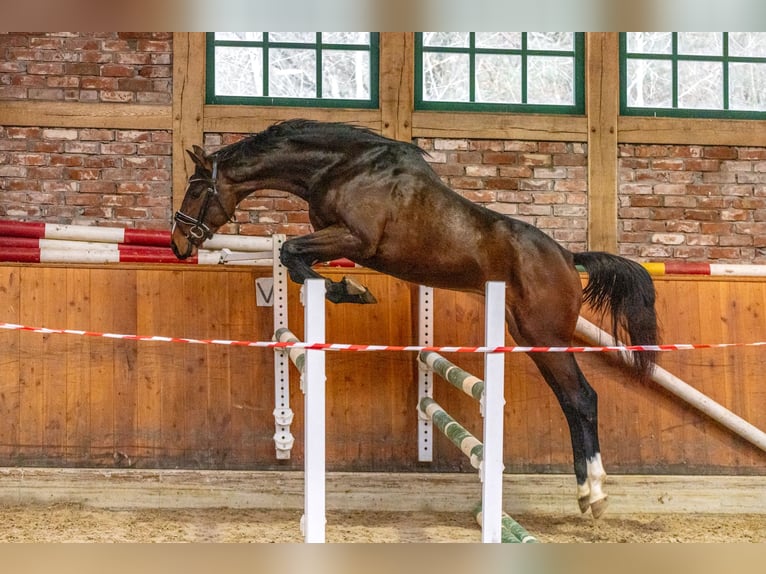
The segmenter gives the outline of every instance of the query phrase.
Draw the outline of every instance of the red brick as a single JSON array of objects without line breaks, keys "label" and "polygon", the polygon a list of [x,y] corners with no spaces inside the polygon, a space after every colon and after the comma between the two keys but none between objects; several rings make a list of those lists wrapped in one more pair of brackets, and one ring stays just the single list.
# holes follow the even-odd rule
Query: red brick
[{"label": "red brick", "polygon": [[738,153],[737,148],[726,146],[706,146],[702,148],[702,154],[704,158],[723,159],[738,159]]},{"label": "red brick", "polygon": [[104,181],[82,181],[80,184],[80,192],[85,193],[114,194],[116,191],[116,185],[114,182]]},{"label": "red brick", "polygon": [[135,69],[131,66],[122,65],[118,64],[106,64],[101,66],[100,75],[106,77],[133,77],[135,74]]},{"label": "red brick", "polygon": [[487,151],[482,154],[482,160],[485,164],[502,165],[514,165],[518,164],[518,154],[515,152],[507,152]]},{"label": "red brick", "polygon": [[64,63],[36,63],[29,63],[27,67],[27,74],[53,75],[61,75],[64,71]]}]

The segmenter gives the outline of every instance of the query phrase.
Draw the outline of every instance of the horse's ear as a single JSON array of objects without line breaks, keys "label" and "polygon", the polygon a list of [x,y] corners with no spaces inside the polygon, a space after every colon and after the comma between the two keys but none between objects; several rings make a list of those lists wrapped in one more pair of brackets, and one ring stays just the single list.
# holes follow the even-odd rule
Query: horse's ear
[{"label": "horse's ear", "polygon": [[212,169],[211,165],[205,152],[202,148],[194,144],[192,150],[187,150],[187,153],[194,163],[196,165],[208,171]]}]

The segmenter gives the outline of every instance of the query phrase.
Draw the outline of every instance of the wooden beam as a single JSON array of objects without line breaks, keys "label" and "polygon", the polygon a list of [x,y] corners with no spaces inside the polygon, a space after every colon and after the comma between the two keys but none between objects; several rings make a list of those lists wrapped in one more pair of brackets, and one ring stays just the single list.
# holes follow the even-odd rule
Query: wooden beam
[{"label": "wooden beam", "polygon": [[621,116],[618,123],[618,139],[620,143],[690,145],[743,146],[766,147],[766,121],[752,120],[702,119],[682,118],[668,118]]},{"label": "wooden beam", "polygon": [[192,172],[191,160],[187,159],[185,151],[193,145],[203,145],[203,115],[205,96],[205,33],[176,32],[173,36],[173,92],[172,115],[173,141],[172,157],[173,173],[173,205],[175,210],[180,207],[187,181]]},{"label": "wooden beam", "polygon": [[618,171],[617,125],[619,112],[619,74],[618,33],[588,33],[587,38],[586,104],[588,147],[588,249],[617,252],[617,237]]},{"label": "wooden beam", "polygon": [[[206,509],[219,507],[300,510],[303,503],[303,473],[294,471],[221,471],[195,470],[27,468],[4,468],[0,473],[5,487],[0,495],[0,503],[8,505],[53,504],[78,503],[90,508],[183,508]],[[610,515],[691,513],[732,514],[745,513],[766,514],[766,476],[738,476],[612,475],[610,479]],[[475,503],[476,477],[469,473],[433,473],[330,472],[327,481],[328,506],[340,511],[413,512],[471,512]],[[567,474],[505,474],[504,479],[504,509],[511,514],[528,513],[564,514],[572,512],[574,498],[571,494],[573,478]]]},{"label": "wooden beam", "polygon": [[204,110],[204,116],[203,127],[205,132],[244,133],[253,133],[261,131],[274,123],[293,118],[302,118],[323,121],[333,121],[348,122],[380,131],[380,110],[300,107],[237,106],[229,105],[205,105]]},{"label": "wooden beam", "polygon": [[495,139],[512,139],[542,141],[564,141],[585,142],[587,138],[587,122],[585,117],[558,115],[514,114],[502,114],[488,113],[415,111],[412,115],[412,132],[414,137],[476,138]]},{"label": "wooden beam", "polygon": [[4,101],[0,107],[0,125],[14,126],[85,128],[108,129],[165,130],[171,129],[171,106],[159,105],[97,103],[24,101]]},{"label": "wooden beam", "polygon": [[380,34],[380,111],[382,124],[381,129],[383,135],[401,141],[412,141],[412,125],[414,77],[414,32],[389,32]]}]

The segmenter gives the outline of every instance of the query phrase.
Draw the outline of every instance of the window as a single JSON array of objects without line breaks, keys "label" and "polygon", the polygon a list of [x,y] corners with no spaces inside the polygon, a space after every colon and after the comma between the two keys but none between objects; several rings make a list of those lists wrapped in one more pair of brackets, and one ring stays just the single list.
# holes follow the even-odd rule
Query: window
[{"label": "window", "polygon": [[620,34],[621,79],[621,110],[622,114],[668,116],[753,118],[766,116],[766,33],[702,32],[639,32]]},{"label": "window", "polygon": [[374,108],[378,107],[378,34],[365,32],[217,32],[207,34],[207,102],[211,104],[253,104],[272,105]]},{"label": "window", "polygon": [[416,110],[517,111],[583,114],[584,107],[584,34],[566,32],[416,32],[415,99]]}]

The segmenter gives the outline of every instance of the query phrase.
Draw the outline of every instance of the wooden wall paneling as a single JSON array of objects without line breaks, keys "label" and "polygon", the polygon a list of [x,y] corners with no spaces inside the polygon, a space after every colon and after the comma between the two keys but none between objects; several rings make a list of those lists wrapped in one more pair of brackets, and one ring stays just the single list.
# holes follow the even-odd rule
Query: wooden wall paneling
[{"label": "wooden wall paneling", "polygon": [[[3,349],[2,368],[0,372],[0,458],[7,460],[14,460],[17,456],[20,445],[19,436],[21,383],[20,332],[16,331],[1,331],[0,336],[0,345]],[[20,268],[11,268],[0,274],[0,321],[19,324],[20,319]]]},{"label": "wooden wall paneling", "polygon": [[[176,452],[177,456],[183,457],[194,452],[199,466],[206,469],[211,462],[210,405],[209,355],[216,352],[203,345],[180,345],[177,352],[183,363],[183,367],[174,369],[169,381],[167,399],[175,396],[181,399],[176,405],[169,405],[163,411],[163,436],[166,429],[174,435],[183,428],[184,445],[188,448],[186,452]],[[212,277],[209,272],[191,272],[183,271],[182,276],[182,290],[176,300],[177,312],[181,312],[182,320],[176,324],[176,329],[180,329],[181,335],[196,338],[205,338],[210,331],[209,321],[213,315],[211,308],[220,295],[213,290]],[[216,365],[225,370],[226,365]]]},{"label": "wooden wall paneling", "polygon": [[401,141],[412,141],[412,121],[414,85],[414,32],[381,32],[380,37],[380,98],[381,132],[384,136]]},{"label": "wooden wall paneling", "polygon": [[[142,342],[138,345],[137,366],[138,383],[136,391],[136,426],[138,431],[134,451],[134,457],[137,465],[143,467],[173,465],[178,459],[179,446],[183,445],[185,440],[183,421],[179,422],[175,414],[184,408],[183,386],[179,382],[184,370],[183,352],[171,343]],[[137,271],[137,331],[144,335],[176,336],[174,328],[181,316],[177,314],[183,288],[183,272],[177,271],[160,274],[147,269]]]},{"label": "wooden wall paneling", "polygon": [[193,168],[185,150],[197,145],[203,145],[203,127],[205,95],[205,33],[174,32],[173,37],[173,91],[172,114],[173,142],[172,147],[173,169],[172,173],[173,189],[173,207],[176,211],[180,206],[186,187],[186,182],[193,172]]},{"label": "wooden wall paneling", "polygon": [[[68,346],[66,339],[60,335],[43,335],[45,342],[43,358],[43,386],[44,444],[46,457],[54,461],[64,461],[66,454],[67,378],[69,363],[67,354]],[[43,271],[43,319],[41,325],[57,328],[67,325],[67,302],[65,298],[67,291],[67,277],[60,269],[46,268]]]},{"label": "wooden wall paneling", "polygon": [[[700,284],[700,296],[704,298],[704,305],[700,305],[700,315],[706,319],[700,323],[702,339],[707,341],[724,342],[731,341],[731,334],[728,323],[728,310],[730,306],[730,298],[728,286],[716,281],[708,281]],[[731,384],[732,369],[730,351],[726,349],[715,349],[711,356],[715,361],[708,362],[708,371],[707,376],[716,382],[711,390],[711,397],[727,408],[731,407],[730,397],[727,397]],[[709,427],[705,435],[711,455],[720,465],[731,466],[734,455],[731,448],[734,440],[729,433],[723,433],[719,436]]]},{"label": "wooden wall paneling", "polygon": [[591,33],[587,34],[586,91],[586,111],[588,126],[588,249],[617,252],[617,218],[618,166],[617,147],[618,139],[617,124],[619,112],[619,84],[618,33]]},{"label": "wooden wall paneling", "polygon": [[[665,323],[672,331],[665,333],[662,340],[681,341],[686,335],[687,342],[690,334],[697,340],[703,329],[699,305],[702,296],[700,292],[700,282],[678,281],[662,281],[663,306],[666,319]],[[709,443],[705,430],[705,416],[694,409],[682,403],[678,399],[667,397],[666,402],[677,405],[680,422],[676,442],[683,445],[684,457],[690,464],[705,465],[709,459],[708,447]],[[704,362],[705,351],[693,352],[681,352],[676,356],[660,357],[677,366],[670,372],[680,375],[691,368],[691,373],[681,378],[708,396],[715,396],[716,388],[709,384],[711,377],[699,372],[700,357]],[[670,455],[666,461],[669,465],[673,459]],[[707,317],[705,321],[710,321],[711,317]],[[684,328],[678,329],[681,324]]]},{"label": "wooden wall paneling", "polygon": [[[688,447],[695,433],[694,422],[699,420],[699,414],[691,407],[684,402],[661,392],[661,395],[666,395],[668,399],[657,401],[657,407],[658,433],[657,437],[659,441],[658,450],[661,454],[661,462],[669,467],[678,463],[691,464],[690,453]],[[673,310],[681,307],[683,298],[676,288],[679,284],[672,282],[666,282],[662,285],[668,305],[668,311]],[[695,387],[696,380],[687,380],[682,372],[675,374]],[[668,317],[672,321],[676,321],[675,317]]]},{"label": "wooden wall paneling", "polygon": [[[744,281],[720,282],[723,294],[721,302],[722,317],[727,329],[727,342],[746,342],[766,340],[766,330],[763,326],[762,315],[759,308],[762,295],[760,286]],[[758,375],[762,370],[762,362],[757,355],[762,355],[762,350],[747,348],[728,348],[725,353],[727,375],[724,379],[724,389],[722,403],[735,413],[749,421],[755,421],[750,409],[749,393],[741,392],[745,380],[758,380]],[[740,448],[741,440],[732,435],[730,439],[731,467],[736,468],[749,466],[753,463],[751,450]]]},{"label": "wooden wall paneling", "polygon": [[[407,468],[417,463],[415,411],[417,389],[414,358],[414,354],[382,352],[347,353],[341,352],[327,354],[328,416],[328,451],[332,451],[337,465],[344,466],[350,464],[361,470],[383,470],[395,461]],[[326,275],[337,280],[352,273],[355,280],[367,286],[379,301],[375,305],[327,305],[327,342],[350,342],[365,344],[405,344],[412,341],[410,314],[411,305],[409,284],[373,273],[347,270],[333,271],[328,270]]]},{"label": "wooden wall paneling", "polygon": [[[91,355],[92,341],[89,337],[69,335],[56,335],[65,345],[65,361],[59,361],[66,365],[65,377],[66,389],[65,401],[62,407],[62,413],[65,418],[65,453],[67,466],[83,466],[90,457],[92,432],[91,423],[91,368],[95,358]],[[90,268],[68,268],[62,275],[66,280],[65,302],[66,328],[81,329],[89,324],[92,300],[90,289]]]},{"label": "wooden wall paneling", "polygon": [[[19,404],[18,460],[23,463],[33,465],[42,464],[44,457],[45,429],[44,410],[45,374],[42,360],[47,350],[45,341],[48,336],[35,333],[20,333]],[[39,267],[19,267],[19,323],[31,326],[41,326],[45,324],[44,269]]]},{"label": "wooden wall paneling", "polygon": [[[267,407],[274,402],[273,391],[269,394],[268,388],[274,386],[273,350],[238,348],[230,349],[229,369],[231,384],[230,394],[231,408],[229,466],[239,468],[246,468],[261,460],[265,463],[267,454],[273,456],[273,447],[270,451],[261,444],[265,439],[263,434],[269,427],[273,433],[273,418]],[[271,307],[255,307],[255,273],[239,273],[227,282],[227,338],[238,340],[266,341],[271,339],[274,330],[271,311]]]},{"label": "wooden wall paneling", "polygon": [[[207,384],[206,402],[207,412],[207,430],[206,447],[210,458],[209,465],[214,468],[226,468],[229,462],[228,457],[229,450],[238,450],[231,442],[232,397],[231,362],[231,347],[219,345],[209,345],[205,348],[207,375],[203,377]],[[198,298],[199,312],[194,322],[205,339],[229,339],[228,326],[229,306],[239,301],[229,301],[227,284],[235,278],[233,274],[212,271],[197,274],[208,296]]]},{"label": "wooden wall paneling", "polygon": [[[133,464],[133,448],[137,440],[137,387],[139,383],[137,372],[138,347],[144,343],[134,341],[103,339],[94,339],[91,343],[92,348],[91,381],[91,460],[100,464],[128,467]],[[137,333],[136,271],[132,269],[94,268],[91,272],[91,329],[98,332],[127,333]]]}]

